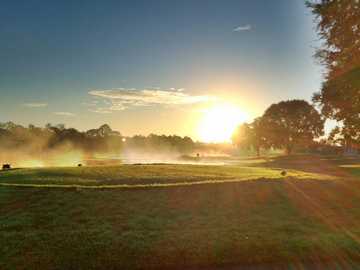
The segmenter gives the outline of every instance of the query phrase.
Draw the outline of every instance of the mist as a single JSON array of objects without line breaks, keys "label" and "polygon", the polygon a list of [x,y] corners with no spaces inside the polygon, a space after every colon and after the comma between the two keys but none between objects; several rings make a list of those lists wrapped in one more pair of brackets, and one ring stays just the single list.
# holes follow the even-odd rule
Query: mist
[{"label": "mist", "polygon": [[230,145],[212,144],[206,144],[195,142],[189,137],[182,137],[175,135],[168,136],[151,134],[148,136],[136,135],[132,137],[125,137],[119,132],[113,130],[106,124],[96,129],[91,129],[84,132],[81,132],[73,128],[67,128],[63,125],[58,125],[54,126],[48,123],[45,127],[38,127],[31,125],[25,127],[10,122],[5,123],[0,123],[0,164],[11,164],[12,167],[64,167],[81,165],[90,166],[115,165],[123,164],[168,163],[194,163],[199,164],[204,161],[205,157],[222,155],[223,156],[229,155],[231,149]]}]

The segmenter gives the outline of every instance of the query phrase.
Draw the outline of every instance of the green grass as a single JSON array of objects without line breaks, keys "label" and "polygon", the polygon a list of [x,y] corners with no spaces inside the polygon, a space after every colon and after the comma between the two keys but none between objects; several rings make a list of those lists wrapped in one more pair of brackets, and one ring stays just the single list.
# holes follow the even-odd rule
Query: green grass
[{"label": "green grass", "polygon": [[[0,172],[0,185],[16,185],[20,186],[55,187],[59,186],[68,187],[75,187],[79,186],[88,187],[116,188],[133,187],[174,186],[206,183],[233,182],[263,178],[272,179],[281,179],[281,169],[277,168],[247,167],[231,165],[173,165],[125,165],[113,167],[86,167],[52,168],[18,169]],[[287,170],[287,177],[295,177],[299,179],[332,179],[333,177],[328,175],[305,172],[297,170]],[[257,164],[255,160],[254,164]]]},{"label": "green grass", "polygon": [[[254,167],[247,163],[245,168],[240,165],[220,166],[170,165],[127,165],[115,167],[20,169],[0,173],[0,183],[16,184],[28,184],[31,188],[0,186],[0,269],[201,269],[223,269],[253,265],[266,268],[285,266],[295,270],[301,266],[317,265],[324,269],[356,269],[360,256],[360,183],[359,179],[334,176],[320,170],[311,171],[304,161],[304,157],[295,157],[290,160],[281,158],[264,163],[254,162]],[[341,168],[347,162],[322,161],[316,157],[318,167],[327,168],[328,162],[346,172],[349,168]],[[280,177],[280,168],[287,168],[288,177]],[[39,188],[35,185],[50,185],[64,188]],[[91,188],[67,188],[70,183]],[[111,184],[118,188],[98,189]],[[134,186],[138,188],[124,189],[122,185]],[[156,184],[169,184],[160,187]]]},{"label": "green grass", "polygon": [[340,167],[346,168],[350,173],[356,177],[360,178],[360,164],[351,164],[353,165],[349,164],[351,165],[343,165]]}]

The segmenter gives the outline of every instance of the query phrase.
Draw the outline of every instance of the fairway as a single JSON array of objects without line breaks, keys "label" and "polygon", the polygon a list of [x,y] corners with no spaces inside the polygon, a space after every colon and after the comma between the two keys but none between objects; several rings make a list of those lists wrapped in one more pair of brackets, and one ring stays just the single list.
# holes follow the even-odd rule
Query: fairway
[{"label": "fairway", "polygon": [[326,270],[360,270],[360,0],[339,0],[267,1],[263,0],[99,1],[13,1],[1,2],[0,16],[0,270]]},{"label": "fairway", "polygon": [[[5,186],[54,187],[110,188],[176,186],[196,184],[231,182],[237,182],[247,180],[253,180],[261,178],[272,179],[280,179],[285,177],[281,175],[281,168],[251,167],[248,160],[240,161],[238,165],[204,165],[182,164],[146,164],[132,165],[92,167],[69,167],[47,168],[22,168],[0,172],[0,185]],[[299,179],[334,179],[334,176],[289,169],[286,175],[288,177],[295,177]],[[247,166],[242,166],[243,162]]]},{"label": "fairway", "polygon": [[[341,269],[356,269],[360,258],[360,182],[357,178],[358,160],[333,160],[329,158],[296,156],[291,158],[277,158],[266,161],[240,161],[235,165],[218,166],[162,164],[144,165],[126,165],[114,167],[53,168],[21,169],[0,172],[0,269],[218,269],[235,269],[231,267],[295,268],[305,266],[317,269],[337,266]],[[330,165],[335,169],[332,175],[322,174],[320,169]],[[282,168],[288,168],[286,177],[281,176]],[[318,165],[315,169],[310,166],[316,160]]]}]

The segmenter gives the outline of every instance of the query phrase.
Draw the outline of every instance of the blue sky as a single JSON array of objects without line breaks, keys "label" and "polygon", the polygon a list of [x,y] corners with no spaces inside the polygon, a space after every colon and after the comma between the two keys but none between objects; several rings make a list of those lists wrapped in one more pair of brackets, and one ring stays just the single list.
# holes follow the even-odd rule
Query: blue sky
[{"label": "blue sky", "polygon": [[310,100],[312,93],[320,89],[321,77],[321,68],[315,64],[312,55],[318,43],[314,29],[313,18],[301,0],[278,0],[172,1],[31,1],[3,1],[0,11],[0,121],[13,121],[24,124],[64,123],[82,130],[107,123],[126,135],[156,133],[188,135],[195,137],[196,110],[214,98],[240,106],[251,117],[259,116],[271,103],[290,98],[301,98]]}]

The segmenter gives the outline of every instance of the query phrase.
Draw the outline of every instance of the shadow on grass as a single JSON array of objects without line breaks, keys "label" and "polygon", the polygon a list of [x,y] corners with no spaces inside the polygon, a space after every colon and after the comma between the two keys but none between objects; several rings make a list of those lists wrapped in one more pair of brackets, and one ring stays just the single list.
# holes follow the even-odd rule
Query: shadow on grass
[{"label": "shadow on grass", "polygon": [[347,177],[351,177],[350,171],[346,169],[341,165],[348,164],[352,164],[352,165],[360,163],[360,159],[355,157],[328,156],[314,155],[302,155],[298,155],[280,156],[272,158],[260,164],[253,164],[254,167],[280,168],[285,169],[290,169],[297,170],[310,173],[315,173],[336,176]]}]

